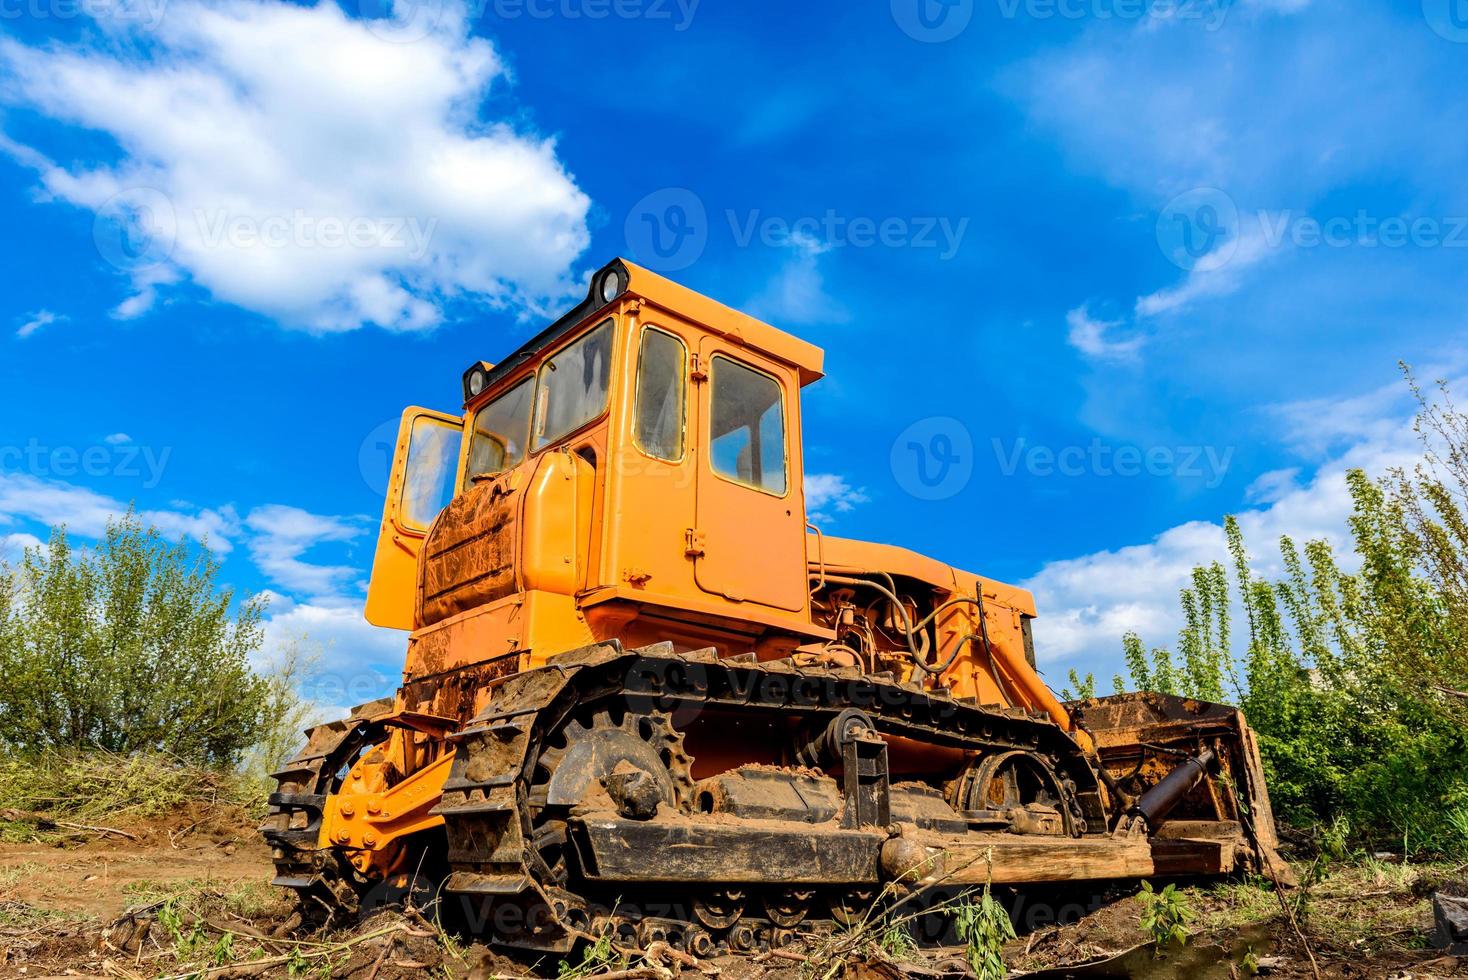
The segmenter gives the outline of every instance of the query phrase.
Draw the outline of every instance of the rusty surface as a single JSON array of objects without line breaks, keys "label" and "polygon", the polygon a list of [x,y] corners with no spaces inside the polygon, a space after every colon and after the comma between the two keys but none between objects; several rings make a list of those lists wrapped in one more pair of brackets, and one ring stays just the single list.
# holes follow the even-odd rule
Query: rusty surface
[{"label": "rusty surface", "polygon": [[413,679],[401,688],[400,699],[405,709],[456,720],[461,725],[474,716],[481,700],[493,682],[513,675],[519,668],[520,658],[512,654],[481,663]]},{"label": "rusty surface", "polygon": [[484,481],[456,497],[441,514],[425,542],[420,567],[417,621],[421,628],[516,592],[517,585],[515,568],[520,495],[507,475]]},{"label": "rusty surface", "polygon": [[1256,739],[1242,712],[1235,707],[1157,693],[1144,692],[1084,700],[1070,705],[1073,717],[1092,735],[1101,767],[1131,800],[1160,784],[1189,757],[1210,751],[1217,756],[1218,774],[1200,781],[1170,814],[1168,819],[1218,821],[1242,826],[1240,854],[1249,869],[1265,873],[1272,869],[1283,881],[1293,880],[1287,864],[1277,855],[1278,839]]}]

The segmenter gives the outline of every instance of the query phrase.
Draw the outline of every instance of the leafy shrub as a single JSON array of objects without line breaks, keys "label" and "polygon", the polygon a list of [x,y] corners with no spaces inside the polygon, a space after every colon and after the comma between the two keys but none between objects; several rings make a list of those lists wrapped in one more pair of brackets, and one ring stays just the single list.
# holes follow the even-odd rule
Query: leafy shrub
[{"label": "leafy shrub", "polygon": [[[1325,825],[1325,839],[1340,853],[1348,846],[1337,831],[1345,825],[1361,843],[1398,845],[1406,852],[1450,852],[1463,837],[1451,816],[1457,803],[1468,806],[1468,692],[1468,490],[1468,417],[1456,412],[1444,390],[1440,404],[1429,404],[1413,384],[1422,404],[1417,427],[1424,437],[1424,463],[1411,473],[1395,471],[1375,480],[1356,470],[1346,477],[1354,508],[1350,523],[1358,572],[1346,572],[1330,543],[1316,539],[1302,549],[1288,536],[1278,542],[1284,575],[1274,582],[1256,574],[1236,519],[1225,518],[1229,562],[1197,567],[1181,597],[1185,622],[1174,653],[1166,648],[1148,649],[1134,633],[1122,640],[1129,671],[1136,688],[1240,704],[1256,732],[1276,815],[1298,826]],[[1233,649],[1235,609],[1243,615],[1243,653]]]},{"label": "leafy shrub", "polygon": [[250,666],[250,656],[261,647],[263,601],[256,597],[240,598],[216,584],[218,565],[206,545],[170,544],[131,513],[109,524],[94,550],[74,550],[63,527],[55,529],[47,546],[28,551],[17,569],[0,566],[0,748],[28,755],[59,748],[100,749],[119,754],[162,752],[193,763],[233,765],[294,703]]}]

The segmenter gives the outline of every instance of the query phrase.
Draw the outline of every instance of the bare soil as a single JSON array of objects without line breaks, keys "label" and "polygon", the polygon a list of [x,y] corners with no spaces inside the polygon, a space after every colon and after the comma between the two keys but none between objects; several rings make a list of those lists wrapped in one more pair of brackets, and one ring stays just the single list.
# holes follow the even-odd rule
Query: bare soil
[{"label": "bare soil", "polygon": [[[0,978],[75,976],[142,978],[308,977],[377,980],[430,975],[478,980],[565,976],[581,980],[621,973],[624,980],[668,980],[680,974],[738,980],[895,980],[899,977],[959,977],[968,973],[962,947],[931,945],[912,951],[875,933],[864,942],[695,964],[662,950],[616,952],[608,962],[511,959],[440,931],[421,917],[384,914],[349,930],[324,936],[288,933],[291,905],[267,886],[272,872],[266,849],[255,835],[254,820],[236,806],[200,806],[163,820],[110,824],[109,830],[40,830],[33,841],[0,845]],[[1022,933],[1003,953],[1011,975],[1051,978],[1121,977],[1235,980],[1252,974],[1287,979],[1313,977],[1310,960],[1271,887],[1236,882],[1187,887],[1191,941],[1158,954],[1139,925],[1140,904],[1125,890],[1091,898],[1056,926],[1021,909]],[[1468,962],[1427,948],[1432,925],[1428,894],[1468,869],[1403,866],[1371,861],[1340,867],[1307,890],[1287,894],[1324,978],[1468,978]]]}]

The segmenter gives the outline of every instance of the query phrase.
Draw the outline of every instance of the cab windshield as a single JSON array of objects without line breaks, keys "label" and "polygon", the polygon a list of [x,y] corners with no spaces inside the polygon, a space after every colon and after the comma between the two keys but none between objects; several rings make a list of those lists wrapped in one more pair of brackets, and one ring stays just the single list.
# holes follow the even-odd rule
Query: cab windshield
[{"label": "cab windshield", "polygon": [[536,377],[523,380],[476,412],[471,433],[465,484],[475,477],[498,473],[522,462],[533,439],[533,450],[539,450],[563,438],[604,412],[608,401],[613,330],[610,319],[560,350],[542,366]]}]

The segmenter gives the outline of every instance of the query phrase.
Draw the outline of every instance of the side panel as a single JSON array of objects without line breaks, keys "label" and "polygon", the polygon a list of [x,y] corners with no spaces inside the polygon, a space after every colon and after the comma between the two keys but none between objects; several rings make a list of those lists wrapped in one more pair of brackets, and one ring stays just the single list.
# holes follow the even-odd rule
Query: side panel
[{"label": "side panel", "polygon": [[[737,601],[753,602],[792,612],[807,612],[809,594],[797,377],[792,372],[722,338],[705,338],[699,347],[699,383],[696,387],[697,523],[687,544],[699,589]],[[721,371],[731,378],[746,368],[778,382],[784,445],[784,472],[774,489],[761,489],[729,474],[731,469],[750,469],[750,457],[781,455],[769,450],[770,432],[763,432],[764,446],[748,441],[747,434],[736,437],[743,442],[728,451],[715,442],[714,426],[728,421],[716,418],[716,405]],[[761,469],[767,486],[775,482],[774,457],[752,464]],[[720,441],[730,439],[730,433],[719,433]]]},{"label": "side panel", "polygon": [[429,527],[455,490],[464,423],[460,417],[411,406],[402,415],[375,556],[365,611],[366,619],[375,626],[408,630],[414,627],[418,559]]}]

